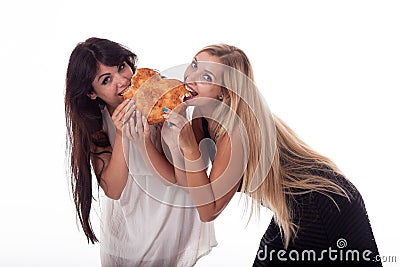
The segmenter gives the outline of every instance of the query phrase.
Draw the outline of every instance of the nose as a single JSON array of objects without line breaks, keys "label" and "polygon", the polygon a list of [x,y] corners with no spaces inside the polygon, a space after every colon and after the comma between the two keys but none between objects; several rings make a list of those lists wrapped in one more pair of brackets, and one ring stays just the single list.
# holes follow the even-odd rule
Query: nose
[{"label": "nose", "polygon": [[118,74],[116,77],[116,83],[118,87],[126,87],[127,83],[128,85],[129,80],[128,78],[123,76],[124,75]]},{"label": "nose", "polygon": [[189,83],[193,84],[196,83],[196,73],[195,71],[191,71],[187,70],[185,74],[185,77],[184,81],[185,83]]}]

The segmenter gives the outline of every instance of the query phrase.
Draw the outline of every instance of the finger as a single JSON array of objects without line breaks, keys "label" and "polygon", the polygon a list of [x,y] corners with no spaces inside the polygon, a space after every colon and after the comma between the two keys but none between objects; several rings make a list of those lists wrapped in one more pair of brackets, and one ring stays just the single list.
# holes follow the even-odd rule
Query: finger
[{"label": "finger", "polygon": [[140,110],[137,110],[136,113],[136,125],[138,133],[139,131],[143,131],[143,125],[141,117],[142,117]]},{"label": "finger", "polygon": [[150,133],[150,130],[149,125],[145,116],[142,116],[142,122],[144,130],[145,137],[146,136]]},{"label": "finger", "polygon": [[186,114],[186,110],[187,106],[185,102],[183,102],[177,106],[173,109],[173,111],[182,115],[185,115]]},{"label": "finger", "polygon": [[171,112],[168,117],[167,120],[173,124],[179,127],[179,126],[182,127],[186,124],[187,120],[186,117],[185,117],[180,114],[175,112],[176,111],[171,111]]},{"label": "finger", "polygon": [[131,139],[132,137],[130,131],[130,126],[131,128],[130,121],[129,119],[128,122],[124,125],[123,130],[123,134],[129,138],[127,139]]},{"label": "finger", "polygon": [[133,115],[134,117],[134,113],[136,112],[136,106],[133,104],[129,106],[128,105],[127,110],[124,116],[124,122],[127,122]]},{"label": "finger", "polygon": [[168,114],[164,114],[163,116],[165,119],[165,120],[163,124],[164,125],[169,128],[173,128],[171,127],[175,124],[173,123],[177,123],[176,119],[175,121],[174,118],[171,119]]},{"label": "finger", "polygon": [[132,116],[128,121],[128,133],[130,137],[134,140],[136,139],[136,136],[137,134],[135,130],[135,120]]},{"label": "finger", "polygon": [[123,113],[121,113],[130,102],[130,101],[131,100],[127,99],[117,106],[112,115],[112,117],[113,121],[117,121],[122,119],[122,117]]},{"label": "finger", "polygon": [[121,111],[125,109],[126,106],[130,103],[131,103],[131,100],[129,99],[124,100],[121,104],[120,104],[116,107],[113,113],[113,115],[116,114],[114,115],[118,115]]}]

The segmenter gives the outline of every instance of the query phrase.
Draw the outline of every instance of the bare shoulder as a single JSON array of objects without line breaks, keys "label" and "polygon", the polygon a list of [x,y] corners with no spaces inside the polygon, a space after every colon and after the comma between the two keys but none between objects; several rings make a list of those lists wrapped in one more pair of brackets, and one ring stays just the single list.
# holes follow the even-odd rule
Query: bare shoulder
[{"label": "bare shoulder", "polygon": [[95,154],[104,152],[109,151],[111,154],[112,148],[112,147],[109,141],[108,135],[103,131],[101,130],[102,131],[98,131],[92,134],[91,139],[90,149],[91,153]]},{"label": "bare shoulder", "polygon": [[97,175],[100,171],[100,170],[107,166],[109,161],[110,161],[112,152],[112,147],[109,142],[108,137],[104,132],[100,131],[92,135],[92,141],[90,145],[90,150],[91,158],[90,158],[95,172]]}]

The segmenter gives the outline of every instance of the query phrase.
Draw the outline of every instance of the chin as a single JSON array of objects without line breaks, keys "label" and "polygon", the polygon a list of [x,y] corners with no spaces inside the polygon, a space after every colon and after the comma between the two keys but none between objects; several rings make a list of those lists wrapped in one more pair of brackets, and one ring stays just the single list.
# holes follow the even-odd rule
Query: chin
[{"label": "chin", "polygon": [[185,101],[186,105],[191,106],[204,107],[209,108],[211,109],[216,107],[221,104],[221,101],[218,100],[213,98],[207,97],[194,97]]}]

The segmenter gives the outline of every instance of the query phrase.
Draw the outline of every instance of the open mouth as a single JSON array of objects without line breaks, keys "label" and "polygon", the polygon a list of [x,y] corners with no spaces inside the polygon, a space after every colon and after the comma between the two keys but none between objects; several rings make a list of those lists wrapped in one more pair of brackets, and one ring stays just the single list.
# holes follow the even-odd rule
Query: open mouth
[{"label": "open mouth", "polygon": [[125,89],[119,93],[118,94],[119,96],[123,96],[123,94],[125,94],[128,90],[129,92],[129,90],[131,86],[131,84],[129,84],[129,86]]},{"label": "open mouth", "polygon": [[183,101],[186,101],[191,99],[197,96],[199,94],[193,90],[190,86],[186,85],[185,84],[186,89],[190,92],[186,94],[185,95],[183,99]]}]

